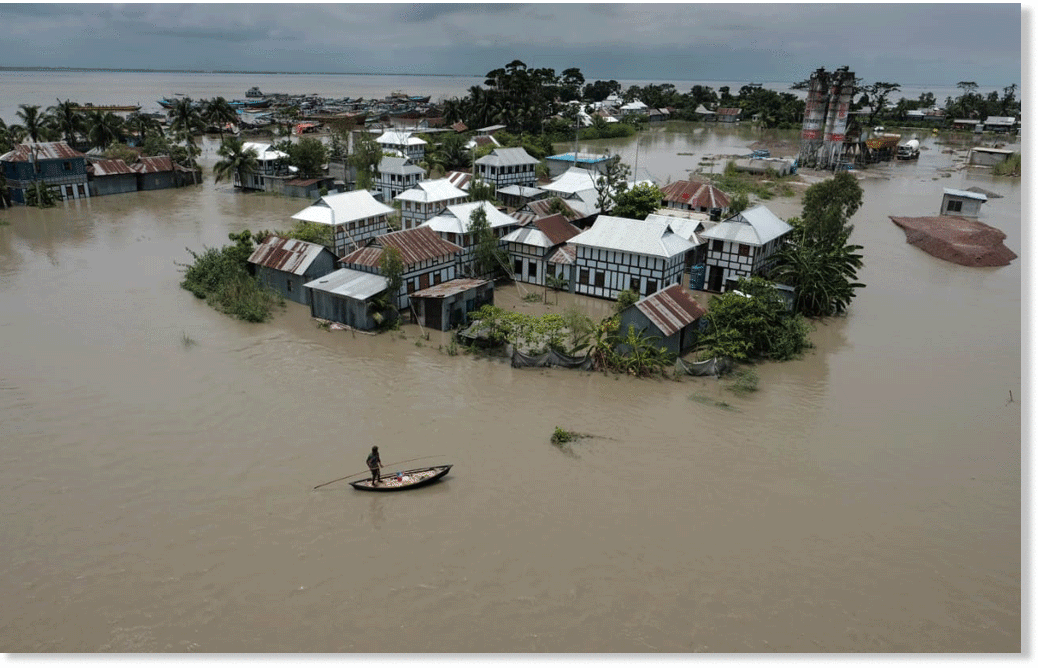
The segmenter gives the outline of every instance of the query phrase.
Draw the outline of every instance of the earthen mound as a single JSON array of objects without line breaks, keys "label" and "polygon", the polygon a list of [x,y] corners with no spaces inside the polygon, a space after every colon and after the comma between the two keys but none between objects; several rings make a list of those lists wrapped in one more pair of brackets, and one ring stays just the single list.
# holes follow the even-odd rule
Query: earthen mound
[{"label": "earthen mound", "polygon": [[905,231],[907,242],[940,259],[971,267],[1005,266],[1018,256],[1003,244],[1006,235],[998,229],[968,218],[953,216],[921,217],[900,217],[890,216],[891,220]]}]

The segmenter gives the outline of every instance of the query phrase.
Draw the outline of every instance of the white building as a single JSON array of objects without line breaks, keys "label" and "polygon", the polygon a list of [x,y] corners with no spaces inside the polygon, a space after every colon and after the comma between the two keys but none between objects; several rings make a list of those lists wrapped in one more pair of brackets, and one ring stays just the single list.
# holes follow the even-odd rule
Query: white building
[{"label": "white building", "polygon": [[729,284],[741,277],[749,277],[767,270],[773,263],[773,256],[782,246],[792,227],[761,204],[717,224],[701,232],[700,236],[708,245],[706,261],[706,286],[709,291],[721,292],[729,288]]},{"label": "white building", "polygon": [[383,201],[388,203],[405,191],[416,186],[426,176],[426,169],[412,163],[411,158],[385,156],[379,161],[376,183],[372,189],[381,194]]},{"label": "white building", "polygon": [[591,228],[570,239],[568,243],[574,250],[574,293],[615,300],[620,292],[630,288],[644,298],[668,286],[681,282],[687,255],[694,247],[692,243],[676,234],[667,223],[600,215]]},{"label": "white building", "polygon": [[566,262],[564,267],[560,267],[558,262],[551,261],[557,250],[569,240],[579,234],[580,230],[561,215],[555,215],[535,220],[507,234],[502,240],[505,244],[512,266],[513,280],[544,286],[547,276],[555,277],[560,276],[572,282],[569,272],[570,263]]},{"label": "white building", "polygon": [[396,196],[395,201],[400,203],[401,224],[403,229],[409,229],[417,226],[443,211],[446,207],[456,204],[460,204],[468,201],[468,193],[455,186],[447,178],[419,182],[416,186],[405,191]]},{"label": "white building", "polygon": [[387,131],[375,140],[385,152],[398,151],[405,157],[409,158],[417,162],[421,161],[424,157],[427,142],[417,137],[412,136],[411,132]]},{"label": "white building", "polygon": [[288,165],[289,154],[272,149],[270,143],[245,142],[241,145],[244,151],[252,149],[257,155],[258,167],[253,174],[245,174],[241,182],[236,172],[233,177],[233,185],[246,189],[263,190],[276,190],[275,182],[281,182],[287,177],[293,176],[297,169]]},{"label": "white building", "polygon": [[537,185],[536,168],[539,162],[520,147],[514,148],[496,148],[489,154],[475,161],[475,178],[495,185],[495,189],[499,189],[509,185],[519,185],[532,187]]},{"label": "white building", "polygon": [[477,241],[469,231],[471,215],[479,207],[485,211],[490,228],[498,240],[520,226],[519,221],[485,201],[449,205],[443,212],[421,224],[431,228],[444,240],[457,244],[464,249],[461,258],[462,267],[469,271]]},{"label": "white building", "polygon": [[987,196],[981,193],[971,191],[945,188],[943,194],[940,215],[959,216],[973,218],[979,218],[981,205],[987,201]]},{"label": "white building", "polygon": [[365,244],[368,240],[389,232],[389,216],[395,212],[393,208],[377,201],[368,191],[361,190],[327,195],[322,197],[314,204],[293,215],[291,219],[331,226],[333,230],[333,251],[339,259]]}]

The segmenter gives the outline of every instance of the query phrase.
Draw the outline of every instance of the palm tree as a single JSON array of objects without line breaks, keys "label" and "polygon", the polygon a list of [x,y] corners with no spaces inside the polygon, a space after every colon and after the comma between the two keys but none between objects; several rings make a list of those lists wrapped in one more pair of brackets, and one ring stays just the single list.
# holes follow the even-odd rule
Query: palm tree
[{"label": "palm tree", "polygon": [[221,144],[223,141],[223,130],[225,123],[238,123],[238,114],[226,99],[218,96],[209,101],[205,102],[202,114],[206,122],[217,127],[221,140]]},{"label": "palm tree", "polygon": [[112,144],[124,140],[123,120],[112,112],[103,112],[99,110],[94,110],[89,113],[87,120],[88,136],[92,144],[102,149],[106,149]]},{"label": "palm tree", "polygon": [[222,158],[213,166],[214,179],[216,183],[229,178],[237,180],[239,187],[244,187],[244,177],[255,173],[259,169],[258,155],[255,149],[251,147],[247,149],[243,148],[243,143],[240,139],[232,137],[222,142],[218,154]]},{"label": "palm tree", "polygon": [[162,136],[162,129],[158,120],[150,116],[134,112],[127,117],[125,124],[125,128],[137,136],[137,146],[143,145],[148,137],[154,135]]},{"label": "palm tree", "polygon": [[22,125],[28,137],[34,142],[38,142],[42,139],[46,139],[48,133],[45,122],[45,117],[40,114],[39,105],[34,105],[20,104],[17,116],[22,120]]},{"label": "palm tree", "polygon": [[63,102],[57,98],[57,104],[48,108],[49,117],[52,125],[61,132],[65,141],[71,145],[84,131],[84,120],[82,114],[77,110],[78,104],[67,100]]},{"label": "palm tree", "polygon": [[15,125],[7,126],[4,121],[0,118],[0,154],[6,153],[8,150],[12,149],[21,137],[22,126]]}]

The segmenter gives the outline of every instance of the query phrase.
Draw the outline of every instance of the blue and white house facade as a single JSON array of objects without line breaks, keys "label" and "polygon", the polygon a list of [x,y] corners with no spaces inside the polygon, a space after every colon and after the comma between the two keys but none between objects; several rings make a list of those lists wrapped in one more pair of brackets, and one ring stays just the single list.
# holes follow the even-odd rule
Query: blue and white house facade
[{"label": "blue and white house facade", "polygon": [[695,247],[692,243],[675,233],[667,223],[599,215],[592,227],[569,240],[568,245],[574,249],[575,255],[573,270],[575,276],[574,293],[615,300],[620,292],[631,289],[643,297],[653,294],[666,287],[681,282],[687,255]]},{"label": "blue and white house facade", "polygon": [[768,271],[774,263],[775,253],[780,250],[792,228],[763,205],[758,205],[729,218],[703,231],[698,235],[707,243],[706,266],[706,289],[716,292],[723,292],[740,277],[748,277]]},{"label": "blue and white house facade", "polygon": [[410,158],[384,156],[379,162],[378,169],[377,181],[373,189],[382,196],[382,201],[388,203],[405,191],[416,186],[426,175],[425,169],[413,163]]},{"label": "blue and white house facade", "polygon": [[14,149],[0,156],[0,168],[7,182],[11,201],[25,204],[25,192],[38,182],[63,199],[80,199],[89,198],[91,194],[88,182],[86,155],[73,149],[65,142],[51,142],[15,144]]}]

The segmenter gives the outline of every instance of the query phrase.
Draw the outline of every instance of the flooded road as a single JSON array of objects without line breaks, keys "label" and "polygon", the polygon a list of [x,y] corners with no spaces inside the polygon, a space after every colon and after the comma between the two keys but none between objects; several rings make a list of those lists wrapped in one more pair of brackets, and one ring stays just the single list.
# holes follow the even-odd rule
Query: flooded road
[{"label": "flooded road", "polygon": [[[448,335],[410,327],[380,336],[321,330],[303,306],[291,303],[268,324],[250,325],[224,317],[179,287],[181,261],[243,229],[286,228],[305,202],[205,185],[65,203],[53,210],[0,210],[0,376],[0,478],[5,539],[0,550],[0,648],[13,652],[1018,652],[1021,638],[1021,264],[995,269],[959,268],[910,246],[888,215],[935,215],[943,188],[979,186],[1003,196],[986,202],[980,220],[1007,232],[1007,246],[1022,256],[1020,181],[955,169],[956,156],[928,137],[919,163],[890,163],[868,172],[864,205],[852,221],[866,257],[861,289],[847,317],[815,323],[814,346],[801,361],[759,366],[760,391],[739,397],[714,379],[644,380],[559,369],[514,369],[502,360],[447,354]],[[365,495],[342,483],[313,491],[317,484],[364,468],[364,456],[376,443],[386,464],[416,458],[455,466],[441,484],[397,495]],[[652,135],[643,137],[638,159],[665,182],[707,153],[754,140],[718,134],[703,141]],[[529,304],[511,287],[497,294],[497,303],[532,309],[577,306],[603,316],[610,305],[562,295],[558,307]],[[559,449],[548,441],[556,426],[593,435]],[[781,217],[800,213],[794,199],[766,203]]]}]

